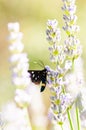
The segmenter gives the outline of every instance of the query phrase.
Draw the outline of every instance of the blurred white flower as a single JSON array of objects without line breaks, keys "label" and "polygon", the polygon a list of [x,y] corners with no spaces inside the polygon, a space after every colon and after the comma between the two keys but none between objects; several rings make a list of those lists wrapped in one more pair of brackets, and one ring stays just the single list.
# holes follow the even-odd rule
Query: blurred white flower
[{"label": "blurred white flower", "polygon": [[[83,128],[86,128],[86,109],[82,111],[80,115],[81,120],[81,124]],[[85,99],[85,101],[86,101],[86,100]],[[85,105],[85,104],[84,103],[84,105]]]},{"label": "blurred white flower", "polygon": [[10,45],[9,46],[9,51],[11,52],[11,56],[10,56],[9,60],[11,64],[10,70],[12,71],[12,82],[16,87],[15,101],[20,104],[19,105],[21,104],[22,107],[25,104],[29,104],[30,100],[30,98],[28,94],[27,93],[26,88],[30,86],[30,76],[28,72],[29,66],[28,61],[29,61],[27,57],[27,54],[23,52],[24,46],[21,40],[22,40],[22,38],[23,34],[20,32],[19,31],[20,27],[19,29],[19,23],[8,23],[8,29],[10,33],[9,38]]},{"label": "blurred white flower", "polygon": [[31,99],[32,95],[28,93],[28,90],[31,84],[30,80],[30,76],[28,72],[29,66],[28,61],[27,54],[23,52],[24,46],[21,40],[23,35],[20,31],[19,33],[19,23],[9,23],[8,25],[8,29],[10,33],[9,38],[10,45],[9,46],[9,50],[11,53],[11,55],[9,59],[11,65],[10,69],[12,73],[12,82],[16,87],[14,101],[15,99],[15,103],[9,103],[6,107],[5,105],[4,112],[5,110],[4,116],[8,122],[8,124],[6,128],[6,130],[31,130],[31,124],[30,126],[29,116],[27,111],[27,107],[31,101]]},{"label": "blurred white flower", "polygon": [[10,31],[14,31],[12,32],[16,31],[14,32],[19,32],[19,27],[20,29],[19,25],[20,26],[18,22],[14,22],[16,23],[8,23],[8,30]]},{"label": "blurred white flower", "polygon": [[57,20],[55,19],[53,20],[48,20],[47,25],[48,27],[52,28],[56,28],[58,24]]},{"label": "blurred white flower", "polygon": [[66,71],[72,68],[72,61],[71,60],[67,60],[65,63],[65,67]]},{"label": "blurred white flower", "polygon": [[24,47],[24,45],[19,41],[15,41],[15,43],[11,46],[9,46],[9,50],[12,51],[13,51],[16,52],[14,51],[18,52],[22,52],[22,51]]},{"label": "blurred white flower", "polygon": [[34,125],[34,126],[38,128],[38,127],[44,129],[42,128],[46,129],[47,125],[47,118],[45,114],[45,105],[44,105],[42,96],[39,90],[40,89],[36,87],[35,92],[34,90],[35,93],[33,95],[33,99],[31,103],[29,108],[32,114],[32,116],[31,114],[32,122]]},{"label": "blurred white flower", "polygon": [[23,107],[23,105],[26,105],[30,103],[31,101],[31,95],[28,94],[27,91],[20,89],[16,89],[15,94],[15,99],[14,99],[16,102],[16,104],[17,102],[20,107]]},{"label": "blurred white flower", "polygon": [[74,65],[74,72],[71,73],[67,75],[66,75],[65,79],[66,77],[65,81],[66,87],[66,91],[67,91],[71,94],[74,99],[76,99],[78,95],[83,89],[83,88],[85,85],[84,81],[83,68],[83,62],[81,58],[79,58],[75,60]]},{"label": "blurred white flower", "polygon": [[31,126],[30,126],[28,118],[26,109],[22,109],[16,106],[17,105],[13,102],[10,102],[2,108],[3,118],[4,116],[4,118],[7,122],[5,129],[6,130],[31,130]]},{"label": "blurred white flower", "polygon": [[4,115],[2,111],[0,113],[0,130],[4,130],[6,128],[7,122],[5,118],[4,119]]}]

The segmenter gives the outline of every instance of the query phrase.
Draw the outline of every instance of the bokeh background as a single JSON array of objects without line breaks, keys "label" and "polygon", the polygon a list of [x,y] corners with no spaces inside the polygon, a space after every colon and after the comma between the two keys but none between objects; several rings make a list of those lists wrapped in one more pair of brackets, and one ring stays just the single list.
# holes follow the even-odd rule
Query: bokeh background
[{"label": "bokeh background", "polygon": [[[9,42],[7,41],[9,33],[8,34],[7,26],[8,22],[19,22],[20,24],[20,29],[23,33],[24,34],[23,39],[24,46],[25,46],[24,50],[28,55],[28,59],[29,57],[30,61],[35,61],[42,60],[45,65],[49,64],[48,65],[52,66],[49,61],[48,42],[47,44],[46,37],[46,33],[45,35],[46,27],[46,23],[48,19],[57,19],[59,23],[59,27],[61,28],[62,32],[62,41],[64,40],[65,36],[66,36],[64,30],[63,32],[62,27],[64,23],[62,19],[62,15],[63,13],[61,9],[62,3],[62,1],[60,0],[0,0],[0,107],[14,97],[14,92],[15,88],[12,86],[10,76],[11,78],[11,75],[9,69],[10,64],[8,61],[10,54],[8,50]],[[86,31],[86,1],[84,0],[76,0],[77,7],[77,11],[76,13],[78,17],[78,19],[77,23],[80,27],[80,32],[78,36],[80,40],[83,47],[83,52],[82,56],[84,63],[83,67],[84,71],[84,76],[86,77]],[[49,105],[49,91],[47,88],[46,90],[42,95],[44,99],[46,106],[47,108]],[[31,62],[30,63],[30,69],[44,69]]]}]

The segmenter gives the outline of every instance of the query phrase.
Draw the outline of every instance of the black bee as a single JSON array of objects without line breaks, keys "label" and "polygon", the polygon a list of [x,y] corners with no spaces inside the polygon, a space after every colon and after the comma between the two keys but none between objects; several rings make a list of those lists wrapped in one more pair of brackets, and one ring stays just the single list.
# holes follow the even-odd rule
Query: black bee
[{"label": "black bee", "polygon": [[28,71],[30,74],[31,81],[35,84],[40,84],[41,82],[41,87],[40,92],[43,92],[44,91],[46,87],[47,77],[47,68],[46,70],[45,66],[43,70],[28,70]]}]

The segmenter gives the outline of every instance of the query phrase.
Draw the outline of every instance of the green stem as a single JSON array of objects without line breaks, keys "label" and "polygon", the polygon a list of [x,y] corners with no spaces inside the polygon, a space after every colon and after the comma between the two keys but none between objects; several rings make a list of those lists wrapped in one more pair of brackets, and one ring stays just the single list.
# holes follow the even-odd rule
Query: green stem
[{"label": "green stem", "polygon": [[63,130],[63,125],[61,125],[61,129]]},{"label": "green stem", "polygon": [[80,130],[80,121],[79,114],[79,110],[77,106],[77,101],[76,103],[76,107],[75,105],[76,109],[76,114],[77,124],[78,130]]},{"label": "green stem", "polygon": [[74,127],[72,122],[71,115],[69,109],[67,109],[68,120],[69,120],[71,130],[74,130]]},{"label": "green stem", "polygon": [[30,120],[27,107],[23,108],[23,109],[25,112],[25,119],[29,128],[32,129],[31,126]]}]

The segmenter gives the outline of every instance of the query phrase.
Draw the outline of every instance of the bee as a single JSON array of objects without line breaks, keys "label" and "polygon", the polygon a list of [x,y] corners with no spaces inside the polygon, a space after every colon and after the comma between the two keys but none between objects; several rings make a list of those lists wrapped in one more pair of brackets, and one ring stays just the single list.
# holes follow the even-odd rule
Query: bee
[{"label": "bee", "polygon": [[[30,72],[30,77],[32,82],[37,85],[41,84],[41,87],[40,92],[43,92],[44,91],[46,87],[47,77],[47,72],[48,72],[45,66],[44,69],[40,70],[28,70],[29,74]],[[38,64],[40,65],[43,65],[44,67],[44,65],[41,61],[42,64]]]}]

